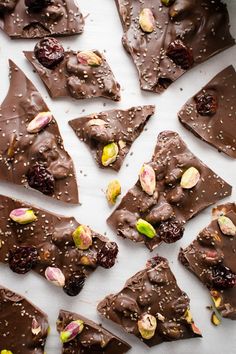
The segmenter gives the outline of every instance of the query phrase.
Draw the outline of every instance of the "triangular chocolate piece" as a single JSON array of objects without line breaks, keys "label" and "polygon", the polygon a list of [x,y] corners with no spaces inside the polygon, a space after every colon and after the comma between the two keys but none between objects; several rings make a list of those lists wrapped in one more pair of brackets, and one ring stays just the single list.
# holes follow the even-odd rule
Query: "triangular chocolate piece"
[{"label": "triangular chocolate piece", "polygon": [[167,243],[175,242],[183,236],[183,224],[208,206],[231,194],[231,186],[218,176],[192,153],[181,138],[176,132],[169,131],[165,131],[159,134],[154,154],[150,163],[144,164],[140,172],[139,181],[128,192],[123,198],[120,204],[108,219],[108,223],[116,231],[118,235],[136,242],[144,242],[147,247],[152,250],[163,241]]},{"label": "triangular chocolate piece", "polygon": [[22,38],[26,39],[37,38],[41,38],[47,36],[65,36],[79,34],[83,32],[84,24],[84,20],[75,1],[73,0],[58,0],[54,3],[52,0],[3,0],[0,4],[0,28],[8,35],[12,38]]},{"label": "triangular chocolate piece", "polygon": [[7,95],[0,108],[0,180],[11,182],[15,184],[33,188],[60,201],[70,203],[78,203],[78,191],[75,174],[74,166],[71,158],[64,148],[62,138],[59,131],[57,123],[40,94],[31,82],[17,66],[10,60],[10,68],[11,72],[10,83],[10,87]]},{"label": "triangular chocolate piece", "polygon": [[119,12],[124,32],[122,40],[125,50],[130,54],[135,65],[138,71],[141,89],[159,93],[166,89],[169,85],[193,67],[205,61],[214,55],[232,46],[235,42],[230,34],[229,27],[229,17],[226,4],[218,0],[200,0],[196,1],[174,0],[155,0],[143,3],[142,1],[131,0],[124,2],[124,0],[116,0],[117,7]]},{"label": "triangular chocolate piece", "polygon": [[148,261],[146,268],[137,273],[126,282],[124,287],[119,293],[110,295],[98,304],[98,310],[101,315],[120,325],[125,331],[134,335],[150,347],[166,342],[197,337],[201,337],[201,333],[195,325],[190,312],[189,299],[186,293],[181,290],[178,286],[175,277],[171,271],[168,262],[165,258],[157,256]]},{"label": "triangular chocolate piece", "polygon": [[179,258],[184,266],[198,277],[203,284],[208,287],[214,304],[216,309],[223,317],[236,320],[236,258],[235,254],[236,250],[236,207],[234,203],[229,203],[225,205],[221,205],[213,209],[213,221],[199,233],[197,238],[187,247],[180,250]]},{"label": "triangular chocolate piece", "polygon": [[[134,141],[141,133],[150,116],[154,113],[155,107],[153,106],[138,106],[140,107],[135,107],[125,110],[111,110],[75,119],[69,122],[70,125],[73,129],[80,140],[88,144],[96,161],[100,167],[109,167],[117,171],[119,170]],[[104,158],[106,146],[110,144],[111,148],[116,148],[115,153],[113,158],[110,157],[110,161]]]},{"label": "triangular chocolate piece", "polygon": [[0,344],[1,353],[6,354],[17,353],[32,354],[36,353],[43,354],[46,341],[49,331],[49,325],[47,315],[34,305],[22,296],[0,285]]},{"label": "triangular chocolate piece", "polygon": [[236,73],[233,66],[229,66],[218,74],[193,97],[189,99],[178,114],[180,122],[189,130],[202,140],[208,143],[217,149],[234,158],[236,158]]},{"label": "triangular chocolate piece", "polygon": [[0,195],[0,262],[7,263],[12,271],[19,274],[24,274],[28,272],[32,269],[40,275],[46,278],[51,283],[61,287],[68,295],[73,296],[77,295],[82,289],[87,277],[91,273],[99,266],[106,268],[111,268],[115,263],[118,251],[118,248],[116,243],[90,229],[88,226],[79,224],[73,217],[64,217],[7,197]]},{"label": "triangular chocolate piece", "polygon": [[112,354],[124,354],[130,350],[132,347],[114,334],[107,330],[103,327],[88,319],[78,314],[63,310],[60,310],[57,322],[57,329],[60,335],[60,338],[63,344],[62,353],[80,353],[89,354],[93,353]]},{"label": "triangular chocolate piece", "polygon": [[[59,63],[55,64],[46,62],[44,58],[35,51],[25,51],[24,53],[26,57],[33,66],[43,82],[52,98],[61,97],[72,97],[76,99],[88,99],[98,97],[103,97],[115,101],[120,101],[120,85],[116,80],[112,71],[104,55],[97,50],[76,51],[70,50],[65,52],[60,42],[57,41],[57,45],[64,54]],[[42,42],[39,42],[35,48],[40,48]],[[45,41],[42,46],[43,48],[45,45]],[[50,47],[50,43],[46,46]]]}]

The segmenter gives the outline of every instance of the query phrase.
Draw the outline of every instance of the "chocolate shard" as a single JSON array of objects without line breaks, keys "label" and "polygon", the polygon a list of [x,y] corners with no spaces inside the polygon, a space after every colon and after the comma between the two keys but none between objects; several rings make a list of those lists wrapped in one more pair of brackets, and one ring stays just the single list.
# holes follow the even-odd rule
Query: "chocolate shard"
[{"label": "chocolate shard", "polygon": [[[83,51],[71,51],[65,51],[63,59],[56,65],[50,68],[44,66],[37,58],[37,53],[30,51],[25,51],[24,53],[26,57],[36,70],[52,98],[69,96],[78,99],[83,99],[99,97],[103,97],[115,101],[120,101],[120,86],[116,80],[112,71],[104,55],[97,50]],[[37,45],[40,46],[40,41]]]},{"label": "chocolate shard", "polygon": [[180,289],[166,259],[162,257],[157,256],[148,261],[145,269],[137,273],[126,282],[124,288],[117,294],[112,294],[108,296],[98,304],[98,310],[101,315],[110,320],[118,324],[127,332],[134,335],[150,347],[165,342],[197,337],[201,337],[201,333],[194,323],[190,310],[190,301],[186,293]]},{"label": "chocolate shard", "polygon": [[[135,107],[125,110],[111,110],[72,120],[69,123],[80,140],[88,144],[95,159],[99,167],[108,167],[118,171],[120,168],[134,141],[141,133],[145,125],[152,114],[154,114],[155,106],[138,106],[140,107]],[[117,149],[114,153],[114,157],[111,161],[111,163],[104,158],[104,147],[108,146],[108,144],[113,144]]]},{"label": "chocolate shard", "polygon": [[78,314],[63,310],[60,310],[57,322],[57,329],[60,335],[60,338],[63,343],[62,353],[80,353],[89,354],[93,353],[110,354],[123,354],[127,352],[131,349],[130,345],[103,327],[88,319]]},{"label": "chocolate shard", "polygon": [[14,353],[35,354],[33,353],[43,354],[49,329],[48,316],[22,296],[0,285],[0,342],[2,353]]},{"label": "chocolate shard", "polygon": [[56,121],[40,94],[31,82],[17,66],[11,61],[9,61],[11,74],[9,91],[4,101],[0,107],[0,180],[7,181],[19,185],[32,188],[44,194],[63,202],[72,203],[78,203],[78,189],[76,181],[74,166],[71,158],[64,148],[62,138]]},{"label": "chocolate shard", "polygon": [[215,147],[218,151],[223,152],[233,158],[236,158],[236,141],[235,137],[236,133],[236,96],[235,92],[236,82],[236,73],[232,65],[231,65],[219,73],[193,97],[189,99],[178,114],[180,122],[189,130],[199,138],[204,141]]},{"label": "chocolate shard", "polygon": [[122,41],[125,49],[131,56],[137,68],[141,87],[144,90],[160,93],[187,71],[193,67],[231,46],[235,43],[229,31],[229,17],[226,5],[219,0],[214,1],[208,0],[191,1],[179,0],[168,1],[168,6],[164,5],[167,1],[157,0],[145,1],[137,0],[116,0],[117,6],[123,27],[124,33]]},{"label": "chocolate shard", "polygon": [[0,6],[0,28],[9,36],[14,39],[21,39],[42,38],[46,36],[65,36],[79,34],[83,33],[84,23],[84,19],[79,9],[74,0],[58,0],[54,2],[54,0],[2,0]]},{"label": "chocolate shard", "polygon": [[200,280],[210,291],[211,297],[216,309],[223,317],[236,320],[236,261],[235,257],[236,249],[236,212],[234,203],[227,204],[218,206],[213,209],[213,214],[214,218],[210,224],[200,232],[195,240],[186,248],[180,250],[179,259],[185,267],[197,276]]},{"label": "chocolate shard", "polygon": [[118,251],[118,247],[115,242],[110,242],[109,239],[92,230],[87,226],[79,223],[72,217],[64,217],[7,197],[0,195],[0,262],[7,263],[12,271],[19,274],[24,274],[32,270],[44,277],[50,282],[62,288],[68,295],[73,296],[77,295],[82,289],[87,277],[99,266],[106,268],[111,268],[115,263]]},{"label": "chocolate shard", "polygon": [[143,166],[139,175],[139,179],[133,188],[132,187],[123,198],[120,204],[107,220],[108,224],[116,231],[118,235],[136,242],[144,242],[147,247],[152,250],[162,242],[171,243],[180,239],[183,235],[183,224],[205,208],[219,200],[231,194],[231,186],[224,181],[195,156],[188,148],[184,142],[176,132],[169,131],[165,131],[159,134],[154,154],[151,161]]}]

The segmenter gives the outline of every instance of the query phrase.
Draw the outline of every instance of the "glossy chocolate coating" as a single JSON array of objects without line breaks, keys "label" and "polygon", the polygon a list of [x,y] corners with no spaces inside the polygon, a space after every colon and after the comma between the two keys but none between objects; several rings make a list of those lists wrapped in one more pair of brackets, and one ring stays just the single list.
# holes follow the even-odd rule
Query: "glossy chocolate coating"
[{"label": "glossy chocolate coating", "polygon": [[[31,303],[27,301],[24,297],[4,287],[0,286],[0,350],[8,350],[15,354],[43,354],[49,328],[47,315]],[[37,334],[32,332],[32,328],[38,328]]]},{"label": "glossy chocolate coating", "polygon": [[[142,190],[141,185],[139,180],[128,192],[123,198],[120,204],[108,219],[108,224],[116,231],[118,235],[136,242],[144,242],[147,247],[151,250],[155,248],[162,240],[158,236],[158,227],[161,222],[174,218],[184,223],[208,206],[225,197],[231,194],[231,186],[218,176],[194,155],[188,148],[184,142],[176,132],[169,131],[165,131],[159,134],[155,150],[150,165],[154,169],[156,177],[156,189],[153,195],[150,196]],[[182,174],[190,167],[194,167],[200,172],[200,179],[195,187],[191,189],[183,189],[180,185],[180,181]],[[151,239],[139,233],[136,228],[136,223],[139,218],[145,219],[153,225],[157,231],[157,236]]]},{"label": "glossy chocolate coating", "polygon": [[[9,251],[14,251],[17,247],[26,246],[34,246],[38,252],[38,260],[32,269],[40,275],[45,277],[45,271],[47,267],[55,267],[61,269],[66,281],[70,279],[71,276],[83,274],[87,277],[91,273],[97,268],[97,254],[104,244],[109,243],[109,239],[92,230],[92,244],[87,250],[83,250],[76,248],[72,235],[75,230],[80,224],[72,217],[65,217],[55,214],[46,211],[16,200],[0,195],[0,238],[1,242],[0,255],[0,262],[8,263]],[[9,217],[11,211],[19,208],[29,208],[33,210],[37,217],[37,221],[25,225],[21,225],[13,221]],[[89,263],[86,262],[88,259]]]},{"label": "glossy chocolate coating", "polygon": [[198,277],[204,285],[206,285],[215,299],[220,298],[220,302],[217,309],[223,317],[236,320],[236,287],[221,289],[212,284],[212,267],[218,264],[225,266],[231,270],[236,275],[236,236],[228,236],[223,233],[220,228],[217,220],[220,215],[226,215],[236,226],[236,219],[235,204],[231,204],[221,205],[213,209],[213,214],[214,220],[205,228],[201,231],[196,239],[186,248],[181,250],[179,254],[179,259],[183,265]]},{"label": "glossy chocolate coating", "polygon": [[9,1],[9,5],[0,7],[0,28],[12,38],[22,38],[26,39],[37,38],[41,38],[47,36],[65,36],[79,34],[83,32],[84,24],[84,20],[74,0],[58,0],[56,1],[52,0],[50,4],[46,7],[35,11],[29,10],[25,5],[25,0],[18,0],[14,1]]},{"label": "glossy chocolate coating", "polygon": [[[112,110],[103,112],[72,120],[69,123],[81,141],[82,141],[88,144],[95,159],[99,167],[103,167],[101,160],[103,149],[104,146],[112,142],[115,142],[119,148],[119,153],[115,162],[106,167],[109,167],[117,171],[119,170],[134,141],[141,133],[150,116],[154,113],[155,107],[153,106],[138,106],[140,107],[135,107],[125,110]],[[105,124],[103,125],[89,125],[96,119],[103,120]]]},{"label": "glossy chocolate coating", "polygon": [[[196,337],[201,336],[200,330],[196,330],[193,320],[187,322],[186,316],[190,301],[186,293],[181,290],[177,285],[175,277],[171,271],[167,259],[160,257],[155,257],[147,263],[146,269],[139,272],[132,277],[126,282],[124,287],[119,293],[110,295],[98,304],[98,310],[101,315],[123,327],[123,329],[137,337],[150,347],[154,346],[163,342]],[[138,321],[142,316],[148,313],[155,317],[157,321],[157,327],[155,331],[155,335],[149,339],[144,339],[139,332],[138,325]]]},{"label": "glossy chocolate coating", "polygon": [[63,344],[62,354],[66,354],[78,354],[76,353],[87,354],[95,353],[104,354],[123,354],[127,352],[131,349],[130,345],[107,330],[103,327],[88,319],[78,314],[63,310],[60,310],[57,323],[57,329],[59,333],[63,331],[70,322],[74,321],[79,320],[83,321],[84,325],[83,331],[74,339],[68,342]]},{"label": "glossy chocolate coating", "polygon": [[74,166],[71,158],[64,148],[63,141],[55,118],[42,130],[38,133],[27,133],[28,124],[41,112],[48,112],[49,109],[38,91],[19,68],[10,60],[10,87],[7,95],[0,108],[0,180],[8,181],[12,183],[29,187],[27,179],[27,174],[32,166],[37,162],[43,162],[55,180],[54,193],[50,196],[60,201],[70,203],[78,203],[78,189],[76,181]]},{"label": "glossy chocolate coating", "polygon": [[82,99],[98,97],[102,97],[116,101],[120,101],[120,86],[117,82],[108,63],[104,55],[95,49],[93,52],[103,60],[100,66],[92,66],[79,63],[77,59],[77,52],[73,51],[66,51],[64,58],[55,68],[49,69],[43,66],[34,56],[34,52],[26,51],[24,53],[26,57],[36,70],[52,98],[68,96],[77,99]]},{"label": "glossy chocolate coating", "polygon": [[[190,1],[182,0],[177,0],[169,7],[162,5],[161,0],[116,0],[116,2],[123,27],[124,33],[122,41],[126,50],[131,56],[137,68],[141,87],[144,90],[160,93],[183,74],[187,71],[175,64],[166,54],[167,49],[170,44],[177,39],[181,39],[184,44],[193,51],[194,66],[204,61],[212,56],[233,45],[234,41],[229,32],[229,18],[226,5],[219,0],[194,0]],[[155,18],[154,31],[150,33],[145,33],[141,28],[139,22],[139,16],[142,9],[147,8],[151,10]]]},{"label": "glossy chocolate coating", "polygon": [[[193,97],[189,99],[178,114],[180,122],[189,130],[202,140],[208,143],[231,157],[236,158],[236,73],[233,66],[229,66],[218,74]],[[198,113],[196,106],[196,97],[203,93],[209,93],[216,97],[218,107],[215,114],[211,116],[204,116]]]}]

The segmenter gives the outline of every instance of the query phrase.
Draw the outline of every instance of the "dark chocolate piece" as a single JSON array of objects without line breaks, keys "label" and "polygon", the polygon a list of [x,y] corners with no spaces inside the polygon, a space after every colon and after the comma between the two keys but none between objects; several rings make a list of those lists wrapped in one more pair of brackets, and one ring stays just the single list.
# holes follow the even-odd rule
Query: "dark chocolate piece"
[{"label": "dark chocolate piece", "polygon": [[214,77],[206,86],[190,99],[186,103],[178,114],[180,122],[189,130],[202,140],[208,143],[231,157],[236,158],[236,73],[233,66],[229,66]]},{"label": "dark chocolate piece", "polygon": [[[105,354],[123,354],[127,352],[131,349],[131,346],[115,335],[107,330],[103,327],[88,319],[78,314],[63,310],[60,311],[57,323],[57,329],[60,335],[61,341],[63,342],[63,346],[62,353],[69,354],[77,353],[86,354],[96,353]],[[69,330],[70,335],[64,332]],[[76,327],[76,323],[73,321],[78,321]]]},{"label": "dark chocolate piece", "polygon": [[126,282],[124,287],[119,293],[110,295],[98,304],[98,310],[101,315],[123,327],[125,331],[134,335],[150,347],[154,346],[163,342],[172,341],[196,337],[201,337],[201,333],[195,325],[190,312],[189,299],[186,293],[181,290],[178,286],[175,277],[171,271],[168,262],[165,258],[157,256],[147,262],[146,269],[139,272],[132,277]]},{"label": "dark chocolate piece", "polygon": [[0,180],[8,181],[15,184],[33,188],[60,201],[70,203],[78,203],[78,191],[73,163],[71,158],[64,148],[62,139],[55,119],[38,91],[19,68],[10,60],[10,68],[11,72],[10,81],[10,87],[7,95],[4,101],[0,107]]},{"label": "dark chocolate piece", "polygon": [[[140,173],[139,181],[128,192],[123,198],[120,204],[108,219],[108,224],[116,231],[118,235],[136,242],[144,242],[147,247],[151,250],[155,248],[161,242],[174,242],[183,236],[183,224],[205,208],[219,200],[231,194],[231,186],[218,176],[195,156],[191,152],[177,133],[169,131],[165,131],[159,134],[153,158],[150,163],[144,165]],[[144,225],[145,221],[150,224]]]},{"label": "dark chocolate piece", "polygon": [[126,50],[131,56],[137,68],[139,76],[140,84],[142,89],[159,93],[161,92],[188,70],[207,59],[231,46],[235,43],[229,32],[229,18],[226,5],[219,0],[212,1],[208,0],[191,1],[181,0],[172,1],[172,6],[167,6],[163,5],[161,0],[116,0],[117,5],[123,27],[124,33],[122,41]]},{"label": "dark chocolate piece", "polygon": [[[0,6],[0,28],[12,38],[22,38],[26,39],[37,38],[41,38],[47,36],[65,36],[79,34],[83,33],[84,24],[84,20],[75,1],[73,0],[49,0],[45,1],[41,0],[37,1],[28,1],[29,8],[25,4],[25,0],[2,0]],[[40,6],[35,7],[36,4]]]},{"label": "dark chocolate piece", "polygon": [[105,56],[97,50],[85,51],[65,51],[64,57],[57,65],[50,68],[45,66],[37,55],[37,49],[35,52],[29,51],[25,51],[24,53],[26,57],[36,70],[52,98],[69,96],[78,99],[82,99],[98,97],[102,97],[116,101],[120,101],[120,86],[117,82],[109,65],[106,60]]},{"label": "dark chocolate piece", "polygon": [[[117,171],[119,170],[134,141],[141,133],[150,116],[154,113],[155,107],[153,106],[141,106],[139,107],[133,107],[127,110],[112,110],[90,115],[70,121],[69,123],[81,141],[83,141],[88,144],[96,161],[100,167],[109,167]],[[117,149],[114,155],[114,161],[110,163],[108,159],[104,159],[105,154],[104,147],[111,143],[115,143]]]},{"label": "dark chocolate piece", "polygon": [[183,265],[197,276],[203,284],[207,286],[210,291],[213,302],[217,310],[223,317],[236,320],[236,233],[236,216],[235,203],[220,206],[213,209],[213,214],[214,220],[205,228],[201,231],[196,239],[186,248],[181,250],[179,254],[179,258]]},{"label": "dark chocolate piece", "polygon": [[107,268],[114,265],[118,251],[116,243],[101,235],[92,230],[87,226],[79,224],[73,217],[64,217],[4,196],[0,196],[0,262],[8,263],[11,270],[19,274],[23,274],[28,272],[32,269],[40,275],[56,285],[61,286],[66,293],[71,296],[77,295],[82,289],[88,275],[94,271],[100,265],[106,268],[106,263],[99,263],[105,253],[108,265]]},{"label": "dark chocolate piece", "polygon": [[46,341],[49,329],[48,319],[46,314],[44,313],[34,305],[28,301],[22,296],[4,287],[0,286],[0,350],[5,353],[22,354],[20,353],[29,354],[43,354]]}]

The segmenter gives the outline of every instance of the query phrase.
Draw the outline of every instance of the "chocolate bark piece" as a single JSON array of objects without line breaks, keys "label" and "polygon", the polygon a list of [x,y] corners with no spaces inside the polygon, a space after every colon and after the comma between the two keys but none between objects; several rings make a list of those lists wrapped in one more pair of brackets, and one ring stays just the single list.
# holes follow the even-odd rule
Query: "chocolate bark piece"
[{"label": "chocolate bark piece", "polygon": [[72,217],[64,217],[7,197],[0,195],[0,262],[8,263],[11,270],[19,274],[26,273],[32,269],[40,275],[56,285],[61,286],[67,294],[73,296],[78,294],[81,290],[88,275],[94,271],[99,265],[105,267],[109,268],[113,266],[115,262],[118,250],[116,243],[90,229],[88,226],[82,225]]},{"label": "chocolate bark piece", "polygon": [[186,248],[180,250],[179,259],[184,266],[198,277],[203,284],[209,289],[214,304],[219,313],[224,317],[229,319],[236,320],[236,233],[236,217],[235,204],[228,204],[219,206],[214,209],[214,220],[198,234],[197,238]]},{"label": "chocolate bark piece", "polygon": [[234,44],[234,40],[230,34],[229,29],[229,17],[226,5],[219,0],[214,1],[208,0],[191,1],[179,0],[173,1],[171,6],[167,6],[163,5],[161,0],[116,0],[117,6],[123,27],[124,33],[122,40],[124,46],[126,50],[131,56],[137,68],[141,87],[144,90],[160,93],[193,66],[203,62],[212,56],[226,49]]},{"label": "chocolate bark piece", "polygon": [[[28,7],[25,4],[25,0],[5,0],[1,6],[0,4],[0,27],[6,34],[15,39],[20,38],[28,39],[35,38],[41,38],[47,36],[65,36],[79,34],[83,33],[84,23],[84,19],[79,9],[74,0],[58,0],[38,1],[37,3],[42,5],[36,8]],[[36,1],[27,1],[29,2],[36,3]]]},{"label": "chocolate bark piece", "polygon": [[37,353],[38,354],[43,354],[46,341],[49,329],[49,327],[47,315],[22,296],[0,285],[0,343],[2,352],[18,354],[22,353],[29,354]]},{"label": "chocolate bark piece", "polygon": [[106,60],[105,56],[97,50],[85,51],[65,51],[63,60],[59,64],[52,68],[48,68],[42,65],[38,60],[34,52],[30,51],[25,51],[24,53],[26,57],[36,70],[52,98],[69,96],[78,99],[84,99],[89,98],[102,97],[116,101],[120,101],[120,86],[117,82],[109,65]]},{"label": "chocolate bark piece", "polygon": [[[145,125],[152,114],[154,114],[155,106],[138,106],[140,107],[135,107],[125,110],[111,110],[94,114],[69,121],[70,126],[71,126],[80,140],[88,144],[95,159],[99,167],[109,167],[117,171],[119,170],[134,141],[141,133]],[[111,143],[115,143],[117,147],[117,156],[114,156],[115,160],[110,164],[107,165],[106,161],[102,161],[104,147]]]},{"label": "chocolate bark piece", "polygon": [[[108,224],[116,231],[118,235],[136,242],[144,242],[147,247],[151,250],[158,246],[162,241],[167,242],[173,242],[181,237],[183,233],[182,226],[185,222],[193,217],[205,208],[219,200],[231,194],[231,186],[219,177],[193,154],[188,148],[184,142],[176,132],[169,131],[165,131],[159,134],[155,150],[151,162],[144,164],[145,169],[145,173],[141,170],[139,179],[133,188],[132,187],[123,198],[120,204],[107,220]],[[142,233],[138,231],[140,224],[136,224],[141,220]],[[194,181],[193,185],[185,185],[186,181],[191,183]],[[151,233],[149,235],[150,228],[154,228]],[[149,225],[143,224],[148,221]]]},{"label": "chocolate bark piece", "polygon": [[[134,335],[150,347],[154,346],[163,342],[197,337],[201,337],[201,333],[195,325],[190,312],[189,299],[186,293],[178,287],[175,277],[171,271],[167,259],[158,256],[148,261],[145,269],[137,273],[126,282],[124,288],[117,294],[112,294],[108,296],[98,304],[98,310],[101,315],[123,327],[125,331]],[[148,324],[145,320],[152,324],[152,328],[148,328]]]},{"label": "chocolate bark piece", "polygon": [[[78,314],[63,310],[60,310],[57,323],[57,329],[62,340],[64,338],[63,334],[68,328],[73,327],[74,321],[81,321],[81,326],[80,330],[75,331],[74,335],[77,335],[71,340],[69,340],[63,343],[62,353],[78,353],[76,352],[87,354],[91,353],[110,354],[123,354],[127,352],[131,349],[131,346],[115,335],[107,330],[103,327],[88,319]],[[72,332],[70,338],[72,338]]]},{"label": "chocolate bark piece", "polygon": [[72,203],[78,203],[78,191],[75,174],[74,166],[71,158],[64,148],[63,141],[56,121],[40,94],[31,82],[17,66],[11,61],[9,61],[11,74],[10,79],[10,87],[7,95],[4,101],[0,107],[0,180],[2,180],[27,187],[31,187],[49,196],[63,202]]},{"label": "chocolate bark piece", "polygon": [[189,99],[178,114],[180,122],[189,130],[199,138],[204,141],[233,158],[236,158],[236,94],[235,90],[236,84],[236,73],[233,66],[229,66],[218,74],[193,97]]}]

